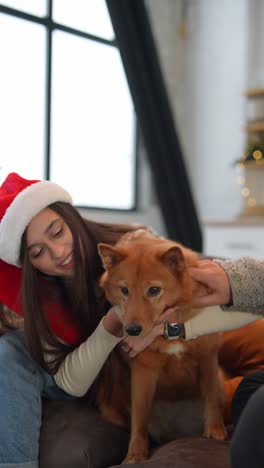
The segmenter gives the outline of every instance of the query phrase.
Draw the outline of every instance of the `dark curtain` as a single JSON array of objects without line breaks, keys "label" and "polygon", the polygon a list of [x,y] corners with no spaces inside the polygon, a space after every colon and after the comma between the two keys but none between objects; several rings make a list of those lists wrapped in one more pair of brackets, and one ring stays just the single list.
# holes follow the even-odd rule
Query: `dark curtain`
[{"label": "dark curtain", "polygon": [[131,93],[138,121],[143,138],[153,176],[154,184],[167,231],[170,238],[180,242],[199,252],[202,252],[202,235],[183,159],[181,148],[177,134],[160,66],[147,11],[143,0],[106,0],[115,33],[117,44],[119,48]]}]

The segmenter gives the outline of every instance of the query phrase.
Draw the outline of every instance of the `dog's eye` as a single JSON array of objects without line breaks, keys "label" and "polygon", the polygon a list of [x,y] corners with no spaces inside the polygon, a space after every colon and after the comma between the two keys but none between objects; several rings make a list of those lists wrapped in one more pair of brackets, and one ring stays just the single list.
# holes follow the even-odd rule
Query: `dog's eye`
[{"label": "dog's eye", "polygon": [[155,296],[156,296],[160,293],[161,289],[161,288],[157,286],[153,286],[149,288],[148,291],[148,295],[152,297]]},{"label": "dog's eye", "polygon": [[128,296],[129,294],[129,289],[125,286],[121,286],[120,288],[122,293],[124,296]]}]

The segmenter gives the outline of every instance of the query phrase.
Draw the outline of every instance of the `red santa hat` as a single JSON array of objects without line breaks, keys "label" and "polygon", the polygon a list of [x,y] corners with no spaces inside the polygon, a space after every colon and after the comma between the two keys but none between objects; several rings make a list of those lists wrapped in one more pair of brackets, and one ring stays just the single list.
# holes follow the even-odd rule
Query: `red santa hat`
[{"label": "red santa hat", "polygon": [[34,216],[49,205],[55,202],[67,202],[72,204],[72,199],[69,193],[60,186],[55,183],[50,181],[30,180],[25,179],[15,173],[10,173],[5,180],[0,188],[0,258],[7,263],[16,266],[21,266],[19,260],[22,236],[26,228]]}]

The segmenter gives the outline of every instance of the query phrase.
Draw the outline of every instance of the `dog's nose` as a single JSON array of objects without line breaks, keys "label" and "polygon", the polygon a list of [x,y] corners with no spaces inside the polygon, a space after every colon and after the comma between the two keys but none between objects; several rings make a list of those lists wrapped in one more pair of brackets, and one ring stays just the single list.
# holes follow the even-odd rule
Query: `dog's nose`
[{"label": "dog's nose", "polygon": [[128,335],[133,336],[137,336],[141,333],[142,329],[142,326],[138,324],[129,324],[125,326],[125,330]]}]

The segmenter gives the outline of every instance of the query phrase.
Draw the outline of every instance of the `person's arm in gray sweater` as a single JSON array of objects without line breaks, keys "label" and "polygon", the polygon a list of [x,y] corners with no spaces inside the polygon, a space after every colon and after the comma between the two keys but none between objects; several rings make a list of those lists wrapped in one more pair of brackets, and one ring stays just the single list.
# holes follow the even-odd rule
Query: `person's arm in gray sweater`
[{"label": "person's arm in gray sweater", "polygon": [[201,307],[212,305],[220,305],[229,310],[251,311],[253,313],[262,313],[264,310],[264,261],[245,257],[237,260],[229,260],[215,259],[214,261],[206,260],[199,262],[198,267],[189,269],[189,273],[193,279],[205,285],[209,293],[201,297],[195,297],[194,306]]},{"label": "person's arm in gray sweater", "polygon": [[[250,311],[253,313],[259,313],[264,314],[264,261],[257,260],[251,258],[246,257],[233,261],[229,260],[222,260],[216,259],[215,261],[225,272],[229,280],[232,297],[232,304],[228,305],[228,310],[232,311],[232,309],[244,311]],[[226,303],[221,305],[226,306]]]},{"label": "person's arm in gray sweater", "polygon": [[241,327],[264,316],[264,262],[250,258],[242,258],[237,260],[205,260],[200,262],[198,268],[190,268],[190,274],[192,278],[206,286],[208,294],[196,298],[194,302],[194,307],[205,307],[199,314],[185,323],[185,329],[186,339],[189,339],[208,334],[217,332],[221,332]]}]

